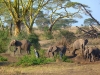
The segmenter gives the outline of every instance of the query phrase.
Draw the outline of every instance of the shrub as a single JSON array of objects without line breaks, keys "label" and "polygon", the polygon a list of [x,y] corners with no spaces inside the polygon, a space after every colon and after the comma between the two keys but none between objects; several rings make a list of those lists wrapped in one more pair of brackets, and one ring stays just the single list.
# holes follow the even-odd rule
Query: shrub
[{"label": "shrub", "polygon": [[0,57],[0,61],[7,61],[7,58],[5,58],[1,56]]},{"label": "shrub", "polygon": [[53,36],[51,32],[47,31],[46,32],[45,30],[44,35],[46,38],[47,40],[48,38],[48,40],[53,38]]},{"label": "shrub", "polygon": [[68,62],[72,63],[73,61],[68,58],[67,56],[63,56],[62,59],[63,62]]},{"label": "shrub", "polygon": [[9,36],[8,38],[9,34],[9,31],[7,30],[0,30],[0,53],[5,52],[6,51],[8,47],[7,48],[9,41]]},{"label": "shrub", "polygon": [[34,47],[39,49],[40,47],[38,36],[34,33],[33,33],[29,35],[28,36],[25,32],[21,32],[16,39],[20,40],[25,39],[29,40]]},{"label": "shrub", "polygon": [[16,39],[20,40],[25,39],[29,38],[28,37],[28,35],[23,31],[21,32],[20,33]]},{"label": "shrub", "polygon": [[40,49],[40,46],[38,36],[34,33],[33,33],[29,35],[28,38],[28,39],[32,44],[35,48]]},{"label": "shrub", "polygon": [[54,62],[54,59],[46,58],[44,54],[45,54],[45,50],[41,50],[43,49],[39,50],[38,49],[39,55],[41,57],[37,58],[36,59],[35,54],[33,50],[31,50],[31,55],[26,55],[20,58],[19,60],[16,64],[17,66],[20,65],[24,66],[37,65],[44,64],[52,62]]},{"label": "shrub", "polygon": [[26,55],[24,56],[21,58],[20,58],[19,62],[15,63],[18,65],[26,66],[35,65],[45,64],[48,63],[53,62],[53,59],[51,59],[43,57],[37,58],[31,55],[32,56]]},{"label": "shrub", "polygon": [[44,37],[47,39],[52,39],[53,37],[52,33],[47,30],[50,28],[46,27],[44,29]]}]

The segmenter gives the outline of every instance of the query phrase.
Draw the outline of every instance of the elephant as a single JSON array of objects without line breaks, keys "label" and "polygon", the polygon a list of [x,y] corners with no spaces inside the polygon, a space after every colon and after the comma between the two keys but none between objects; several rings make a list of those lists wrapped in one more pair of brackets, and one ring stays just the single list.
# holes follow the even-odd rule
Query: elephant
[{"label": "elephant", "polygon": [[59,46],[50,46],[47,51],[47,53],[48,57],[52,57],[56,54],[59,54],[61,59],[63,55],[65,55],[67,48],[66,47],[62,45],[57,45]]},{"label": "elephant", "polygon": [[72,55],[76,56],[75,55],[76,50],[81,49],[82,51],[82,56],[85,49],[85,45],[87,45],[88,41],[87,39],[79,39],[75,41],[72,45],[73,50]]},{"label": "elephant", "polygon": [[11,46],[15,46],[14,54],[15,56],[15,53],[18,49],[20,51],[20,55],[21,53],[22,55],[21,50],[26,50],[27,54],[30,54],[30,48],[31,44],[28,40],[24,39],[22,40],[13,40],[10,42],[9,49]]},{"label": "elephant", "polygon": [[95,61],[96,56],[97,57],[99,61],[99,57],[100,53],[99,49],[95,46],[96,47],[86,47],[86,49],[84,51],[84,57],[86,61],[86,58],[89,58],[90,63],[91,61]]}]

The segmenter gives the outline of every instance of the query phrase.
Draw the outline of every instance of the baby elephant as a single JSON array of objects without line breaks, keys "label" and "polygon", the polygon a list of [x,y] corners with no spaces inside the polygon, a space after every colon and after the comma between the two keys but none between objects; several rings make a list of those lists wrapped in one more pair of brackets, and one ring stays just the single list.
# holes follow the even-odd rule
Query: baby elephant
[{"label": "baby elephant", "polygon": [[84,56],[85,60],[87,58],[89,58],[90,63],[91,61],[95,61],[96,56],[97,57],[99,61],[99,56],[100,52],[98,48],[96,47],[87,47],[84,52]]},{"label": "baby elephant", "polygon": [[53,57],[55,55],[59,54],[61,59],[63,55],[65,55],[67,48],[65,46],[61,45],[57,46],[50,46],[47,51],[47,56],[49,57]]}]

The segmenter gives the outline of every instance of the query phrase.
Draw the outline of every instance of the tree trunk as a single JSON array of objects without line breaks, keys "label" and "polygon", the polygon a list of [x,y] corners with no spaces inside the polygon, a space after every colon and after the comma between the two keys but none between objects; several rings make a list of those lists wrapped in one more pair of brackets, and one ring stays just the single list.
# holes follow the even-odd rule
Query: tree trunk
[{"label": "tree trunk", "polygon": [[27,26],[27,33],[28,35],[32,33],[32,28],[28,28]]},{"label": "tree trunk", "polygon": [[18,35],[20,32],[21,24],[20,26],[20,21],[14,23],[15,25],[15,29],[14,36],[18,36]]},{"label": "tree trunk", "polygon": [[9,30],[9,33],[11,37],[12,35],[12,28],[13,24],[11,23]]},{"label": "tree trunk", "polygon": [[48,30],[48,32],[50,32],[51,34],[52,30],[53,25],[52,24]]}]

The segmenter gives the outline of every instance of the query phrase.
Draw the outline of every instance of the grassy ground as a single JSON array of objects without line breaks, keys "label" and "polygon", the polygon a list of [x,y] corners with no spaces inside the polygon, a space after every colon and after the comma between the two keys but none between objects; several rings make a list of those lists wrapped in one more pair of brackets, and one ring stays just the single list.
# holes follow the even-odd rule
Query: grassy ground
[{"label": "grassy ground", "polygon": [[81,75],[79,74],[84,75],[100,75],[100,67],[99,69],[100,64],[90,64],[84,65],[72,63],[67,63],[61,62],[63,63],[53,63],[42,65],[33,66],[27,67],[14,67],[4,66],[0,66],[0,75]]}]

